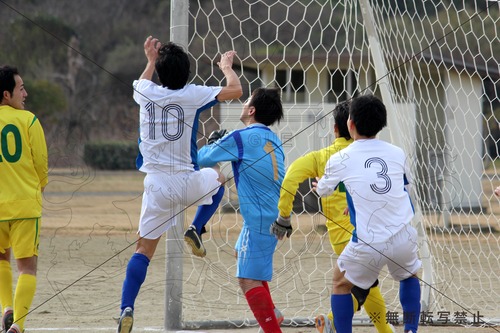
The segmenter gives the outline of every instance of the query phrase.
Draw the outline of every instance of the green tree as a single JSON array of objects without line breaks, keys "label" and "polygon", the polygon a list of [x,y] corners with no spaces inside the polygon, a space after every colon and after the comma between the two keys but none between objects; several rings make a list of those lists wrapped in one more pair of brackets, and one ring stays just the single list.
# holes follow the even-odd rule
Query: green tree
[{"label": "green tree", "polygon": [[48,123],[54,123],[58,114],[67,110],[67,101],[64,93],[60,86],[52,82],[45,80],[33,80],[25,79],[25,86],[28,93],[27,104],[27,109],[28,109],[37,115],[37,117],[43,120],[44,126]]}]

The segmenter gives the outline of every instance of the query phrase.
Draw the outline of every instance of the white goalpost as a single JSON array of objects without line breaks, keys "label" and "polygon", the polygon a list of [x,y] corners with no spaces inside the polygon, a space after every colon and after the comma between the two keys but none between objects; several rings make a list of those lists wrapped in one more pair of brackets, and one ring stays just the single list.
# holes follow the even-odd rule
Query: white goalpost
[{"label": "white goalpost", "polygon": [[[384,60],[379,38],[375,26],[375,20],[373,14],[373,10],[368,0],[359,0],[362,16],[365,23],[365,29],[369,44],[370,53],[373,59],[373,63],[377,84],[379,85],[381,95],[388,112],[388,125],[390,136],[390,141],[394,143],[402,143],[402,147],[408,156],[414,155],[414,148],[409,140],[404,140],[405,134],[402,130],[402,126],[398,123],[398,118],[404,117],[395,106],[393,99],[394,93],[389,80],[389,73]],[[422,262],[422,269],[421,278],[422,282],[421,291],[421,307],[422,311],[428,311],[430,304],[431,289],[433,285],[432,278],[432,255],[429,250],[421,213],[420,205],[418,200],[414,200],[415,216],[413,223],[419,234],[419,252]],[[416,198],[415,193],[412,193],[412,198]]]},{"label": "white goalpost", "polygon": [[[201,147],[212,130],[241,128],[239,117],[242,103],[252,90],[261,86],[275,86],[281,88],[285,111],[285,121],[273,128],[281,137],[288,165],[298,157],[328,145],[333,141],[331,111],[338,102],[369,92],[381,97],[388,108],[389,124],[380,137],[403,148],[411,161],[414,182],[412,195],[416,212],[414,223],[420,235],[419,249],[424,265],[421,273],[422,299],[421,323],[429,325],[459,324],[477,326],[500,325],[500,232],[500,202],[492,193],[499,184],[500,114],[500,31],[499,6],[494,1],[426,1],[418,3],[394,0],[297,1],[287,0],[271,1],[171,0],[170,39],[186,47],[191,57],[193,82],[200,84],[222,84],[223,77],[216,65],[221,53],[233,49],[239,52],[235,67],[243,85],[244,95],[240,101],[220,104],[201,120],[198,136]],[[193,256],[181,245],[182,231],[194,218],[194,208],[185,211],[185,225],[169,231],[167,249],[165,326],[168,330],[223,327],[237,328],[256,324],[235,278],[234,247],[242,222],[230,165],[224,163],[220,168],[226,176],[226,197],[208,226],[208,233],[202,236],[208,255],[202,259]],[[293,219],[294,233],[290,239],[279,243],[275,256],[273,280],[270,284],[273,300],[286,317],[284,325],[312,325],[316,314],[329,312],[332,274],[336,259],[326,234],[319,203],[307,182],[302,185],[295,202]],[[401,321],[397,284],[383,271],[380,286],[391,317],[378,319]],[[355,323],[368,325],[374,318],[362,311],[355,314]]]}]

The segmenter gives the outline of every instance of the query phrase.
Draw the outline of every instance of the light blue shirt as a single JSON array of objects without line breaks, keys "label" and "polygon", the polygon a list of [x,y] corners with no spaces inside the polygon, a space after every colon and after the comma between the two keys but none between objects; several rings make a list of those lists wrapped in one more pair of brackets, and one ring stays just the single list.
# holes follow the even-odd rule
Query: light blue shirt
[{"label": "light blue shirt", "polygon": [[265,234],[270,234],[269,227],[276,219],[278,215],[278,204],[281,186],[285,174],[284,157],[281,140],[268,127],[261,124],[253,124],[243,129],[232,131],[226,136],[211,145],[206,145],[198,151],[198,162],[201,166],[210,167],[219,162],[231,161],[237,189],[241,213],[245,224],[250,229]]}]

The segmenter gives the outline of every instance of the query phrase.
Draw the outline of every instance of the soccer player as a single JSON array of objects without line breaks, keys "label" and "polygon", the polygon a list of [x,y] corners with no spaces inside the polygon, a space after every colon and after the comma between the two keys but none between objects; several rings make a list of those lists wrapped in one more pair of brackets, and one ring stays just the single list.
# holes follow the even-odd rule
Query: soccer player
[{"label": "soccer player", "polygon": [[[290,219],[294,198],[300,183],[309,178],[323,177],[326,163],[330,157],[353,142],[350,136],[347,126],[347,121],[349,114],[349,102],[345,101],[338,104],[333,111],[335,140],[330,146],[317,151],[310,152],[294,161],[287,169],[280,193],[278,223],[282,226],[290,226]],[[350,222],[348,214],[344,214],[347,204],[344,187],[339,187],[329,196],[321,198],[322,209],[325,216],[329,239],[334,252],[338,255],[342,252],[352,235],[354,227]],[[379,333],[393,333],[393,328],[385,321],[386,311],[385,303],[378,286],[371,288],[368,296],[357,287],[353,288],[354,311],[358,311],[363,303],[366,310],[370,316],[384,318],[381,320],[372,320]],[[331,311],[328,316],[320,315],[316,317],[315,324],[318,331],[322,333],[333,333],[332,314]],[[284,234],[280,234],[280,238],[283,238]]]},{"label": "soccer player", "polygon": [[372,95],[356,97],[351,103],[347,125],[354,142],[346,148],[331,156],[326,165],[324,174],[318,182],[313,184],[320,197],[330,196],[338,186],[345,186],[350,218],[355,228],[351,239],[339,257],[334,271],[331,301],[335,330],[340,333],[352,333],[353,301],[351,291],[354,286],[367,290],[377,281],[381,269],[386,265],[391,275],[396,281],[400,281],[400,300],[403,310],[405,332],[417,332],[420,313],[420,286],[417,272],[422,265],[417,255],[417,232],[410,222],[414,215],[413,207],[406,187],[409,174],[406,165],[406,157],[402,149],[375,137],[387,123],[387,114],[385,106],[380,99]]},{"label": "soccer player", "polygon": [[[24,323],[36,291],[36,282],[37,262],[42,210],[42,193],[48,181],[48,160],[47,147],[43,130],[39,121],[35,115],[29,111],[25,110],[25,100],[28,95],[21,77],[17,69],[11,66],[1,66],[0,71],[0,91],[2,95],[0,105],[0,211],[0,303],[3,311],[2,322],[3,331],[9,333],[20,333],[24,331]],[[16,261],[19,274],[17,281],[15,292],[13,297],[13,276],[10,261],[12,251]]]},{"label": "soccer player", "polygon": [[279,192],[284,175],[284,155],[281,141],[269,127],[283,118],[283,109],[278,89],[258,88],[244,104],[240,118],[246,127],[232,132],[214,143],[206,145],[199,150],[198,157],[200,165],[209,167],[223,161],[231,161],[235,180],[243,223],[242,229],[235,246],[235,254],[237,258],[237,269],[236,276],[250,308],[259,324],[265,333],[281,332],[280,325],[283,318],[280,312],[275,309],[271,296],[268,283],[272,279],[273,269],[273,256],[278,241],[270,232],[270,227],[278,213]]},{"label": "soccer player", "polygon": [[[200,206],[193,224],[193,233],[188,234],[198,243],[192,248],[194,255],[205,256],[205,250],[198,234],[217,208],[222,198],[224,187],[219,185],[224,181],[219,173],[210,168],[199,170],[197,159],[196,137],[199,113],[213,106],[218,102],[241,97],[242,89],[238,77],[232,69],[234,50],[223,53],[218,64],[226,79],[226,87],[211,87],[188,84],[190,65],[187,53],[179,46],[170,42],[162,45],[158,39],[149,36],[144,43],[144,50],[147,60],[146,66],[138,81],[134,81],[134,100],[140,105],[140,137],[139,144],[140,154],[137,161],[138,170],[146,173],[136,249],[128,264],[122,290],[121,311],[118,326],[118,333],[128,333],[132,331],[134,304],[141,286],[146,277],[148,265],[153,256],[161,236],[176,223],[176,217],[185,207],[195,204]],[[152,80],[155,70],[161,85],[156,84]]]}]

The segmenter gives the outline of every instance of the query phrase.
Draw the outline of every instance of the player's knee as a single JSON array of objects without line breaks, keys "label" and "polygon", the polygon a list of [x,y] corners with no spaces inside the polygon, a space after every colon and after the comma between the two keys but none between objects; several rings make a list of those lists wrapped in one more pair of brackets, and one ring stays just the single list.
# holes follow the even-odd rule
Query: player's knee
[{"label": "player's knee", "polygon": [[239,285],[245,295],[249,290],[250,290],[254,288],[260,287],[264,286],[263,285],[261,281],[245,278],[238,278]]},{"label": "player's knee", "polygon": [[152,259],[156,250],[158,243],[161,238],[162,237],[160,237],[156,239],[148,239],[140,237],[136,244],[136,253],[139,253],[145,256],[150,260]]},{"label": "player's knee", "polygon": [[353,288],[353,284],[345,277],[345,271],[340,271],[338,265],[336,265],[333,272],[333,279],[332,292],[335,294],[348,294],[350,293],[352,288]]},{"label": "player's knee", "polygon": [[10,248],[3,249],[3,251],[1,251],[2,248],[0,248],[0,256],[0,260],[10,261]]},{"label": "player's knee", "polygon": [[35,275],[36,277],[37,269],[37,259],[36,255],[31,257],[25,258],[21,258],[16,260],[19,273],[20,274],[24,274]]},{"label": "player's knee", "polygon": [[355,286],[350,290],[352,294],[356,299],[358,303],[358,309],[355,311],[359,311],[365,302],[369,294],[371,288],[377,287],[379,283],[378,278],[373,285],[368,289],[363,289],[359,287]]}]

